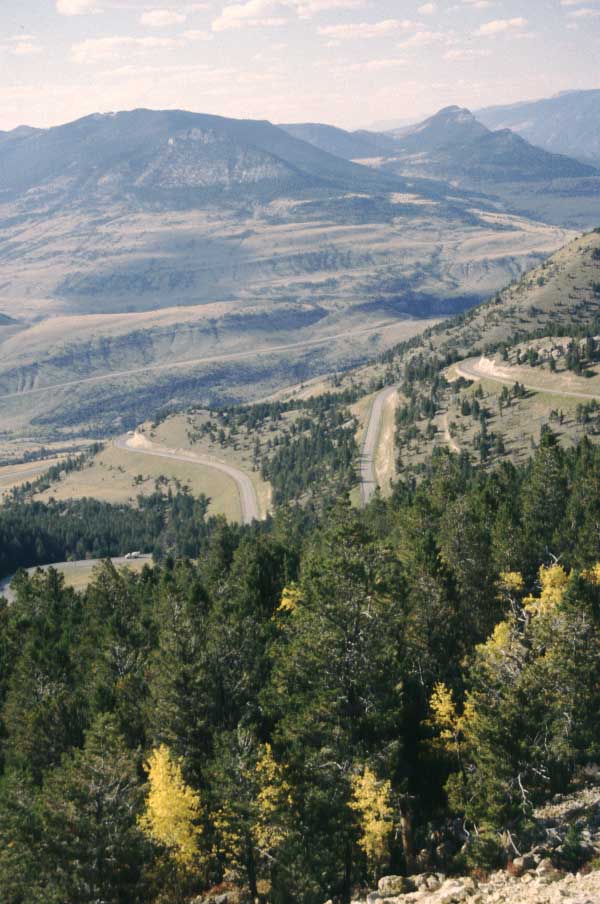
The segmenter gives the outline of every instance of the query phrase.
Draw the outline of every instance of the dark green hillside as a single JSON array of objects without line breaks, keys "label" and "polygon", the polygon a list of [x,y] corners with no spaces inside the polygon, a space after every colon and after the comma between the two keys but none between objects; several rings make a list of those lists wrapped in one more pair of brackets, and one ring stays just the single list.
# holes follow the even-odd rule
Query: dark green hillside
[{"label": "dark green hillside", "polygon": [[[3,781],[0,786],[0,887],[6,904],[43,901],[128,901],[182,904],[212,888],[236,901],[289,901],[316,904],[332,896],[341,901],[376,873],[422,870],[464,870],[466,862],[485,868],[508,860],[507,830],[518,847],[530,837],[532,808],[568,787],[581,770],[596,763],[598,754],[600,593],[595,565],[600,557],[596,527],[600,489],[600,452],[586,443],[564,453],[549,432],[530,462],[519,469],[505,464],[486,475],[447,452],[435,454],[419,487],[399,482],[389,503],[378,501],[360,515],[341,501],[315,521],[284,509],[271,525],[240,530],[217,525],[200,539],[197,563],[170,560],[135,577],[105,564],[84,594],[66,589],[55,572],[19,580],[14,604],[0,608],[2,656],[0,670]],[[383,824],[372,825],[375,813],[384,813]]]}]

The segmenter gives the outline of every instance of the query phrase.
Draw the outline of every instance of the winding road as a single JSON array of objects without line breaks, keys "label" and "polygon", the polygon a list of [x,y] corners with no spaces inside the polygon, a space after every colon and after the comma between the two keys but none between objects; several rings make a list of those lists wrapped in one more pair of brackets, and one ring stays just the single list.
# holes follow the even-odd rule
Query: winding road
[{"label": "winding road", "polygon": [[43,462],[40,464],[30,468],[8,472],[0,472],[0,484],[23,477],[27,477],[40,474],[49,469],[52,465],[47,462]]},{"label": "winding road", "polygon": [[372,497],[378,485],[375,470],[375,460],[378,442],[381,430],[381,423],[386,402],[396,391],[396,386],[390,386],[380,391],[375,397],[370,411],[369,420],[365,433],[361,452],[360,465],[361,493],[361,505],[366,506]]},{"label": "winding road", "polygon": [[68,381],[9,392],[0,396],[0,401],[25,396],[35,395],[46,392],[72,388],[81,385],[97,383],[155,372],[185,368],[207,364],[241,360],[286,352],[298,349],[316,347],[329,344],[338,339],[376,332],[387,326],[397,324],[398,320],[379,321],[371,326],[347,330],[317,338],[304,340],[294,343],[260,347],[249,351],[242,351],[159,364],[152,364],[123,371],[117,371]]},{"label": "winding road", "polygon": [[[485,379],[513,386],[517,380],[517,376],[511,377],[498,374],[494,363],[489,359],[482,357],[478,359],[467,359],[455,365],[456,374],[467,379]],[[600,393],[587,393],[547,386],[535,385],[519,381],[524,388],[536,392],[574,398],[593,400],[600,399]]]},{"label": "winding road", "polygon": [[256,520],[260,520],[260,512],[256,490],[249,476],[242,470],[211,457],[160,446],[155,446],[141,434],[137,433],[132,436],[122,437],[115,441],[115,445],[119,448],[132,453],[145,455],[190,463],[220,471],[233,479],[237,487],[240,501],[242,520],[243,524],[249,524]]},{"label": "winding road", "polygon": [[[32,574],[39,568],[44,571],[54,568],[58,570],[66,566],[70,568],[92,568],[106,560],[100,559],[83,560],[53,563],[45,565],[35,566],[25,569],[28,574]],[[125,556],[111,557],[112,564],[116,567],[129,564],[133,561],[142,561],[152,563],[152,555],[148,554],[141,554],[132,559]],[[14,574],[6,578],[0,580],[0,597],[6,598],[9,603],[14,602],[15,596],[10,587]]]}]

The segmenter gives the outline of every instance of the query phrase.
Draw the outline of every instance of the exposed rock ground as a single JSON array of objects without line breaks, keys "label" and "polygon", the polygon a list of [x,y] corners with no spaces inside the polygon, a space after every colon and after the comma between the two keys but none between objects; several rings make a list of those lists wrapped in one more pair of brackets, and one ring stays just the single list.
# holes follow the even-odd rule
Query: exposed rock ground
[{"label": "exposed rock ground", "polygon": [[537,869],[527,872],[521,877],[514,876],[505,871],[497,871],[480,883],[470,877],[458,877],[446,878],[440,874],[426,874],[410,878],[416,891],[405,891],[398,894],[387,894],[394,889],[408,888],[406,884],[395,885],[389,880],[400,877],[386,877],[380,883],[380,890],[370,893],[364,898],[354,900],[353,904],[440,904],[458,904],[465,901],[474,904],[545,904],[597,904],[600,900],[600,870],[595,870],[587,874],[562,874],[553,867],[550,861],[542,860]]},{"label": "exposed rock ground", "polygon": [[[535,811],[534,816],[542,840],[529,851],[513,859],[507,870],[498,870],[483,878],[447,876],[437,871],[411,876],[385,876],[379,882],[377,890],[353,899],[353,904],[456,904],[463,901],[472,904],[586,904],[600,904],[600,786],[595,782],[571,794],[558,796]],[[580,872],[568,871],[574,857],[579,861]]]}]

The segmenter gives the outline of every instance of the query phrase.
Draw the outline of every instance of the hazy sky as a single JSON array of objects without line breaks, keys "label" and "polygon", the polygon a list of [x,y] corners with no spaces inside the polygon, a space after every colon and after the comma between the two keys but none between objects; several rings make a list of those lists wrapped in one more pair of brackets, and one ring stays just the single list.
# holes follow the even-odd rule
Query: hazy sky
[{"label": "hazy sky", "polygon": [[158,108],[175,107],[239,117],[267,118],[276,121],[327,121],[351,128],[385,120],[415,119],[450,103],[473,107],[550,95],[565,89],[600,87],[600,0],[287,0],[260,0],[146,3],[141,0],[0,0],[1,37],[0,130],[24,123],[46,127],[90,113],[144,106]]}]

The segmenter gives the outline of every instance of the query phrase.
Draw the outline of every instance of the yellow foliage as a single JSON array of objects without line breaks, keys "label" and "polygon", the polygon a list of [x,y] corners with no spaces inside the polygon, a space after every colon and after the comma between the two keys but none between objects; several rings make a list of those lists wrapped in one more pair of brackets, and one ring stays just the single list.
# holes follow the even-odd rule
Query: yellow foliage
[{"label": "yellow foliage", "polygon": [[524,600],[525,609],[534,613],[538,614],[552,609],[559,605],[563,597],[569,581],[569,576],[563,567],[559,565],[553,565],[548,567],[542,566],[539,571],[539,575],[541,586],[540,598],[530,596]]},{"label": "yellow foliage", "polygon": [[600,563],[596,563],[592,568],[584,572],[583,573],[583,577],[589,582],[596,585],[600,584]]},{"label": "yellow foliage", "polygon": [[264,852],[273,851],[280,847],[287,837],[286,820],[292,805],[291,787],[285,779],[285,770],[273,757],[271,745],[267,743],[264,748],[264,753],[257,763],[255,769],[255,773],[259,788],[256,798],[257,816],[253,829],[254,838],[258,848]]},{"label": "yellow foliage", "polygon": [[524,586],[524,580],[522,575],[518,572],[502,572],[499,577],[501,589],[510,595],[517,595],[523,592]]},{"label": "yellow foliage", "polygon": [[505,652],[509,650],[513,639],[513,624],[509,621],[502,621],[495,626],[491,636],[482,647],[489,652]]},{"label": "yellow foliage", "polygon": [[146,765],[149,787],[145,811],[140,818],[139,825],[146,836],[168,848],[177,862],[188,867],[199,858],[198,836],[200,831],[197,824],[202,812],[199,794],[186,784],[183,778],[180,761],[173,759],[168,748],[163,744],[152,752]]},{"label": "yellow foliage", "polygon": [[285,612],[290,613],[294,612],[301,600],[301,592],[297,586],[292,584],[284,588],[278,608],[277,607],[277,612],[281,613]]},{"label": "yellow foliage", "polygon": [[354,776],[352,780],[352,799],[350,803],[350,808],[359,814],[361,835],[359,845],[364,851],[369,862],[376,865],[382,862],[388,853],[389,837],[394,827],[393,810],[391,804],[392,789],[389,781],[379,781],[369,767],[365,767],[362,775]]},{"label": "yellow foliage", "polygon": [[292,803],[291,787],[285,777],[285,768],[276,762],[270,744],[265,744],[259,757],[254,766],[243,769],[240,775],[239,798],[229,800],[211,814],[218,841],[212,853],[225,857],[230,867],[239,867],[243,865],[249,842],[253,844],[260,855],[269,859],[285,841],[288,836]]},{"label": "yellow foliage", "polygon": [[458,716],[454,702],[452,691],[446,687],[444,683],[440,682],[435,685],[430,701],[430,707],[432,714],[432,720],[435,725],[440,728],[443,736],[448,733],[452,739],[455,735],[458,721]]},{"label": "yellow foliage", "polygon": [[242,855],[244,847],[244,837],[240,827],[239,820],[231,807],[225,806],[215,811],[212,815],[212,821],[219,841],[212,851],[214,855],[220,853],[225,855],[230,866],[239,866],[242,861]]},{"label": "yellow foliage", "polygon": [[462,715],[458,714],[451,689],[450,691],[444,683],[440,682],[435,685],[430,701],[431,718],[428,723],[438,729],[440,733],[435,743],[447,750],[460,753],[461,738],[469,723],[474,718],[475,712],[473,701],[468,696],[464,706]]}]

